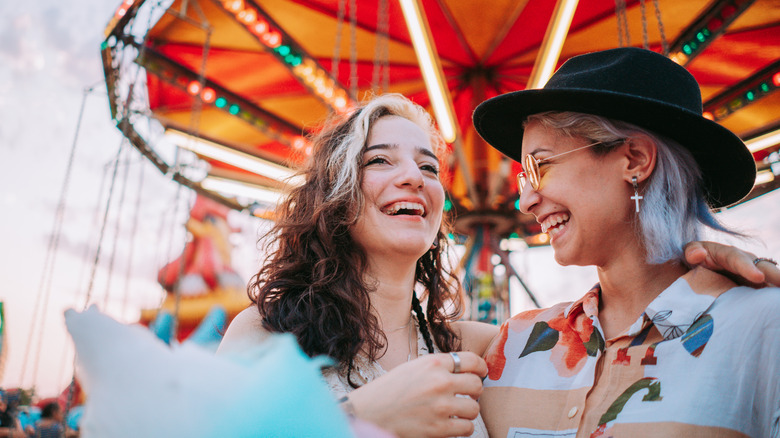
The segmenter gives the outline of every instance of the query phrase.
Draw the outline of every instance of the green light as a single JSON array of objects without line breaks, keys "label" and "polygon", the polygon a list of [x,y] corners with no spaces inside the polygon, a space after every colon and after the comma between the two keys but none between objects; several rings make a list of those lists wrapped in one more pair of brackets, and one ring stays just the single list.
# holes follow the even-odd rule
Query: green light
[{"label": "green light", "polygon": [[283,57],[287,56],[291,51],[290,47],[285,45],[280,45],[280,46],[275,49],[274,49],[277,53]]},{"label": "green light", "polygon": [[518,198],[515,203],[515,208],[516,210],[520,210],[520,199]]},{"label": "green light", "polygon": [[453,233],[449,233],[448,236],[448,237],[450,240],[454,240],[455,238],[455,237]]},{"label": "green light", "polygon": [[301,64],[302,62],[302,60],[300,56],[293,56],[293,59],[290,61],[288,62],[292,65],[291,66],[295,67]]},{"label": "green light", "polygon": [[215,100],[215,106],[218,108],[223,108],[227,105],[227,101],[224,97],[220,97]]},{"label": "green light", "polygon": [[452,208],[452,204],[450,200],[449,199],[445,199],[444,206],[444,210],[445,212],[449,212]]},{"label": "green light", "polygon": [[706,36],[702,33],[704,32],[700,32],[698,33],[697,33],[696,37],[700,42],[704,42],[706,38]]},{"label": "green light", "polygon": [[682,49],[685,54],[688,55],[692,54],[692,50],[688,44],[684,44]]},{"label": "green light", "polygon": [[513,239],[515,239],[519,238],[519,234],[515,232],[511,233],[509,237]]},{"label": "green light", "polygon": [[755,98],[755,94],[752,92],[754,91],[748,91],[745,95],[745,96],[748,101],[753,101]]},{"label": "green light", "polygon": [[690,44],[690,48],[695,51],[698,47],[698,45],[695,41],[691,41],[689,44]]},{"label": "green light", "polygon": [[229,107],[228,112],[233,115],[237,115],[240,111],[240,109],[239,105],[235,104],[234,104]]},{"label": "green light", "polygon": [[295,60],[296,60],[296,56],[292,54],[290,54],[286,56],[285,55],[284,59],[287,63],[292,65]]},{"label": "green light", "polygon": [[705,37],[709,37],[711,34],[711,33],[708,28],[704,28],[701,32]]},{"label": "green light", "polygon": [[762,83],[760,86],[760,90],[765,93],[768,92],[770,87],[769,87],[768,83]]},{"label": "green light", "polygon": [[108,42],[107,41],[103,41],[100,46],[101,50],[105,50],[108,46]]}]

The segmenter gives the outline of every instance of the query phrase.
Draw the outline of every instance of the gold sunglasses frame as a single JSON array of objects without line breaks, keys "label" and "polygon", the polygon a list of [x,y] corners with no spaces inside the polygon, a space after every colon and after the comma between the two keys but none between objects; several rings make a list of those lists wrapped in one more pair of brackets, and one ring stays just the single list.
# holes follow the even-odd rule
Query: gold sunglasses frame
[{"label": "gold sunglasses frame", "polygon": [[526,183],[529,182],[534,190],[538,190],[540,186],[540,181],[541,177],[540,173],[539,164],[543,163],[562,156],[601,144],[617,143],[626,141],[626,139],[619,139],[612,141],[600,141],[576,148],[572,150],[551,156],[540,160],[531,154],[527,154],[523,160],[524,162],[522,171],[517,174],[518,193],[522,196]]}]

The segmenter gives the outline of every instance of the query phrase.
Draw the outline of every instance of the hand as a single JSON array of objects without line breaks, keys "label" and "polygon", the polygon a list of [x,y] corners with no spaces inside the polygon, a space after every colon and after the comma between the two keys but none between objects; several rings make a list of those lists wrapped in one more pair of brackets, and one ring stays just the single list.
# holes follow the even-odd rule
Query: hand
[{"label": "hand", "polygon": [[[487,373],[487,365],[481,357],[469,352],[458,352],[461,362],[461,373],[452,374],[454,362],[451,356],[445,353],[426,355],[396,367],[383,376],[350,393],[349,398],[357,417],[374,423],[381,427],[402,437],[412,436],[431,437],[468,436],[474,431],[471,420],[477,417],[479,410],[478,399],[482,391],[482,379]],[[468,395],[463,397],[456,394]]]},{"label": "hand", "polygon": [[757,257],[753,254],[734,247],[713,242],[702,241],[688,243],[685,248],[685,257],[687,262],[692,265],[701,265],[709,270],[724,271],[733,279],[743,285],[758,287],[769,285],[780,287],[780,268],[768,262],[761,262],[756,265],[752,263]]}]

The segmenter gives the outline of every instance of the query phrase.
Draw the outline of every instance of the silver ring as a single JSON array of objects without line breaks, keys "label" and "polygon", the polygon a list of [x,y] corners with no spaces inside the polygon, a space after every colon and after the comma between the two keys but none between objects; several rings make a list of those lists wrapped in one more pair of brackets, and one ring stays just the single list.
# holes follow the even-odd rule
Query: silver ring
[{"label": "silver ring", "polygon": [[778,265],[778,262],[770,258],[758,257],[753,260],[753,264],[756,265],[761,262],[763,261],[771,263],[776,266]]},{"label": "silver ring", "polygon": [[454,352],[450,352],[449,354],[450,354],[452,358],[454,363],[452,373],[456,374],[461,372],[461,360],[458,354]]}]

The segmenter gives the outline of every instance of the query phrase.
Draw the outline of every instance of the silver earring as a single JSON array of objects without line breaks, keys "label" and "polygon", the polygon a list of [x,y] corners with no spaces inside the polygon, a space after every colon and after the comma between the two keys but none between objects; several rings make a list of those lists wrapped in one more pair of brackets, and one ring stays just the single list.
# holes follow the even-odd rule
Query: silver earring
[{"label": "silver earring", "polygon": [[643,199],[643,198],[644,197],[639,195],[638,190],[637,177],[633,175],[632,180],[632,184],[635,192],[633,196],[630,197],[630,199],[634,200],[636,209],[637,214],[640,211],[639,206],[639,201]]}]

